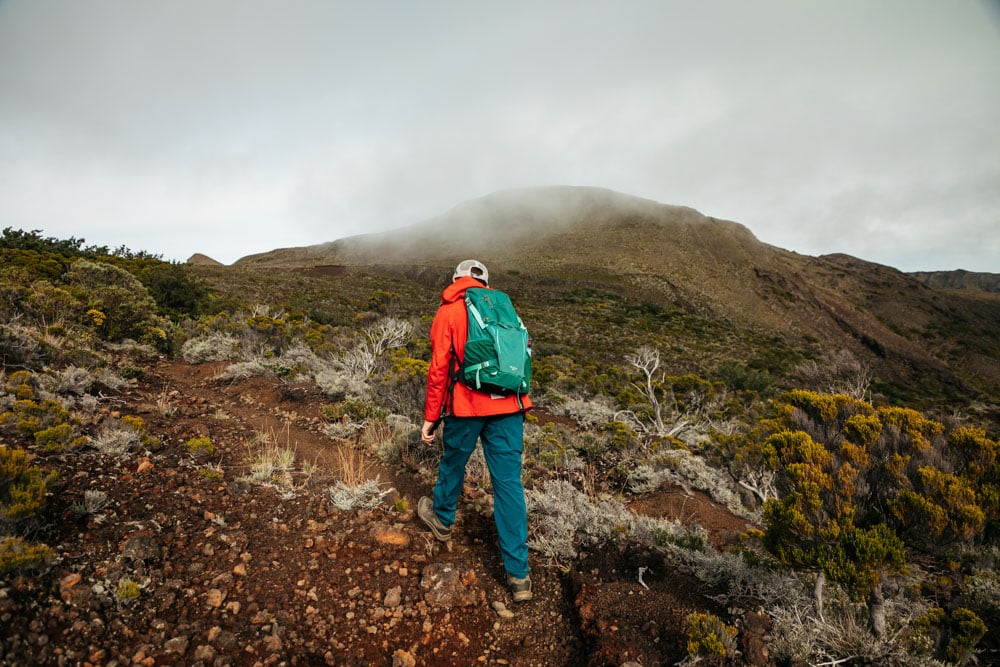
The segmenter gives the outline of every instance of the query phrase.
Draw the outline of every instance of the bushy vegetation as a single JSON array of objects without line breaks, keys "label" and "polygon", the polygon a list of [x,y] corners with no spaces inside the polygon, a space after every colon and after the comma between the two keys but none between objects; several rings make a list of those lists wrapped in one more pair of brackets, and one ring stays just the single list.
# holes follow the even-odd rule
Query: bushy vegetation
[{"label": "bushy vegetation", "polygon": [[200,435],[189,439],[185,444],[188,451],[197,457],[209,456],[214,453],[214,446],[210,438],[206,435]]},{"label": "bushy vegetation", "polygon": [[688,615],[687,619],[688,633],[687,652],[693,660],[703,659],[709,664],[721,664],[722,661],[735,655],[738,630],[734,627],[726,624],[714,614],[696,612]]},{"label": "bushy vegetation", "polygon": [[54,558],[54,551],[47,545],[29,542],[17,533],[37,518],[44,506],[51,486],[58,480],[58,473],[46,471],[32,464],[27,450],[0,445],[0,575],[43,567]]},{"label": "bushy vegetation", "polygon": [[133,251],[123,246],[113,250],[105,246],[84,246],[85,240],[73,238],[63,240],[50,237],[43,237],[40,230],[25,231],[6,227],[0,236],[0,257],[5,268],[24,270],[30,277],[56,283],[61,282],[77,260],[85,260],[114,266],[131,274],[142,283],[155,302],[161,314],[176,319],[183,316],[199,316],[211,308],[212,295],[207,283],[183,265],[164,261],[158,256],[142,251]]},{"label": "bushy vegetation", "polygon": [[[850,656],[875,661],[900,658],[955,664],[970,662],[985,632],[1000,623],[1000,449],[992,425],[947,408],[933,413],[890,400],[871,368],[843,351],[810,351],[782,339],[737,328],[676,303],[655,303],[592,277],[536,282],[512,275],[509,288],[534,340],[533,395],[539,414],[526,419],[524,476],[532,522],[531,549],[560,565],[569,565],[586,549],[626,543],[658,551],[721,591],[725,609],[767,609],[775,626],[772,654],[781,659],[834,663]],[[0,350],[4,359],[0,422],[5,441],[0,453],[0,573],[46,566],[52,549],[25,541],[24,522],[37,521],[58,477],[33,459],[92,455],[123,457],[163,447],[140,418],[98,409],[115,382],[144,382],[143,360],[156,353],[178,355],[190,363],[220,362],[220,378],[234,383],[256,375],[317,386],[328,402],[321,415],[338,461],[323,487],[335,509],[378,508],[391,490],[377,480],[376,462],[433,474],[433,453],[418,444],[429,351],[427,333],[440,288],[423,273],[353,270],[332,278],[291,272],[185,267],[122,248],[112,251],[7,228],[0,241]],[[234,446],[199,435],[183,443],[204,481],[233,480],[269,486],[286,495],[304,491],[317,469],[277,433],[259,433],[223,471],[221,459]],[[731,551],[716,552],[700,527],[638,516],[627,502],[667,483],[700,490],[758,527]],[[698,613],[687,618],[689,660],[722,663],[735,653],[733,619]],[[141,597],[141,586],[124,580],[115,595],[121,605]],[[488,485],[488,475],[472,463],[469,482]],[[83,513],[99,512],[96,497],[82,505]],[[130,350],[128,362],[112,365],[123,349]]]},{"label": "bushy vegetation", "polygon": [[59,476],[55,473],[48,473],[39,467],[31,464],[28,452],[19,448],[11,448],[5,445],[0,445],[0,526],[9,526],[30,519],[38,514],[45,502],[49,488]]},{"label": "bushy vegetation", "polygon": [[164,262],[155,256],[122,248],[112,251],[105,247],[85,246],[82,239],[61,240],[43,237],[36,231],[27,232],[6,228],[0,239],[0,345],[7,361],[37,370],[45,363],[60,363],[74,356],[76,347],[87,347],[98,341],[117,342],[128,339],[166,351],[170,349],[172,330],[181,318],[201,315],[211,307],[211,294],[206,283],[182,265]]},{"label": "bushy vegetation", "polygon": [[0,576],[12,573],[41,569],[53,561],[56,554],[52,548],[44,544],[31,543],[20,537],[0,537]]}]

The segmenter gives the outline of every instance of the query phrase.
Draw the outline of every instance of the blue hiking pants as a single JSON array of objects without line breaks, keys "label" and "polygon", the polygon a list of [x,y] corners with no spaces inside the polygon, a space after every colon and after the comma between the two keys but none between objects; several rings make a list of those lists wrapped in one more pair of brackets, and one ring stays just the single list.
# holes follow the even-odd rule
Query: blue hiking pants
[{"label": "blue hiking pants", "polygon": [[490,474],[494,501],[494,515],[504,567],[509,575],[522,579],[529,574],[527,541],[528,531],[526,503],[521,479],[523,443],[523,412],[489,417],[445,417],[443,424],[444,447],[439,466],[438,478],[433,493],[433,505],[438,519],[447,527],[454,525],[457,502],[464,484],[466,464],[477,444],[477,440],[481,439],[485,458]]}]

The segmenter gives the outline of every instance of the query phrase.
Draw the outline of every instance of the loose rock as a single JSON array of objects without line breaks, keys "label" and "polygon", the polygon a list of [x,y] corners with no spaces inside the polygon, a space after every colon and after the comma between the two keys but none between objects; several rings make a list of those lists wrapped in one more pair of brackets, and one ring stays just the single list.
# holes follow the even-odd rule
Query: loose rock
[{"label": "loose rock", "polygon": [[425,590],[424,599],[431,606],[446,608],[469,606],[475,604],[478,596],[475,590],[463,584],[461,575],[455,565],[444,563],[434,563],[425,567],[421,581],[421,588]]},{"label": "loose rock", "polygon": [[398,607],[401,601],[401,593],[402,591],[400,586],[396,586],[387,592],[384,598],[383,605],[388,608],[393,608]]}]

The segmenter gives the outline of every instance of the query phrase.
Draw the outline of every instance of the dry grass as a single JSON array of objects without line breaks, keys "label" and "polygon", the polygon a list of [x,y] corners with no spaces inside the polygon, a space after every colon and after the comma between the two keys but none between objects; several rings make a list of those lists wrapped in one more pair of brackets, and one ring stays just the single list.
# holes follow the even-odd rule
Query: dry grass
[{"label": "dry grass", "polygon": [[364,450],[347,443],[342,443],[337,449],[335,458],[338,479],[348,486],[357,487],[372,478],[375,466],[374,461],[366,454]]},{"label": "dry grass", "polygon": [[246,444],[245,463],[250,469],[245,479],[256,483],[271,484],[287,489],[291,489],[297,486],[293,477],[295,471],[296,451],[290,440],[289,430],[287,428],[284,437],[284,444],[281,444],[282,437],[273,430],[261,430],[256,433],[254,438]]},{"label": "dry grass", "polygon": [[171,401],[171,391],[169,387],[165,386],[158,395],[155,406],[158,413],[162,416],[168,417],[173,415],[177,412],[177,408]]},{"label": "dry grass", "polygon": [[329,490],[330,498],[334,507],[342,511],[348,511],[356,509],[373,509],[381,505],[384,498],[395,489],[382,489],[377,473],[373,476],[375,466],[373,460],[361,449],[344,442],[337,450],[336,459],[338,478]]}]

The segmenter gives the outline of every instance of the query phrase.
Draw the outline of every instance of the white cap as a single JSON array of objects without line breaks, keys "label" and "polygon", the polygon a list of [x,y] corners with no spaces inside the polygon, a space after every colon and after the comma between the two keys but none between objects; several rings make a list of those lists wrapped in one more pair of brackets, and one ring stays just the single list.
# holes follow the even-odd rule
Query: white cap
[{"label": "white cap", "polygon": [[453,280],[465,276],[470,276],[478,279],[488,284],[489,276],[487,268],[479,261],[472,259],[468,259],[459,263],[454,272],[453,276]]}]

